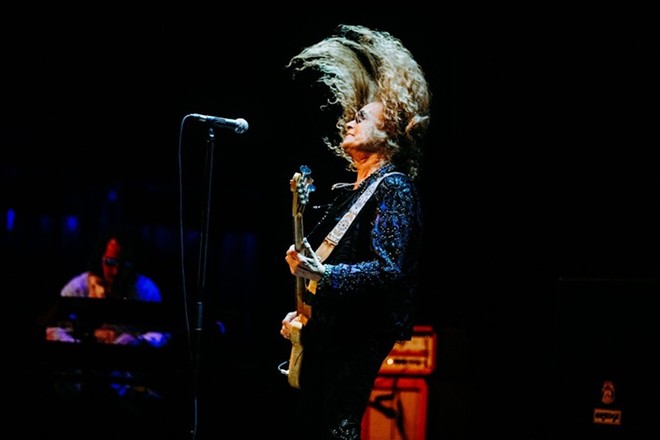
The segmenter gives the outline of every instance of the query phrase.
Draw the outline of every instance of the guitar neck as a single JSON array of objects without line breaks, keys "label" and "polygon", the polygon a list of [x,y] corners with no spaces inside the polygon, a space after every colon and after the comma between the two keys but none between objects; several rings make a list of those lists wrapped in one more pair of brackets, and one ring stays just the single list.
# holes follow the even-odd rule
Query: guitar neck
[{"label": "guitar neck", "polygon": [[294,216],[294,246],[298,252],[302,252],[303,248],[303,244],[304,236],[303,228],[302,213],[296,213]]},{"label": "guitar neck", "polygon": [[[307,288],[306,285],[306,279],[296,275],[296,289],[295,293],[296,305],[296,310],[299,315],[303,315],[306,319],[311,316],[311,307],[304,303],[303,296]],[[294,217],[294,245],[297,251],[302,253],[304,248],[303,243],[304,238],[302,218],[302,213],[297,213]]]}]

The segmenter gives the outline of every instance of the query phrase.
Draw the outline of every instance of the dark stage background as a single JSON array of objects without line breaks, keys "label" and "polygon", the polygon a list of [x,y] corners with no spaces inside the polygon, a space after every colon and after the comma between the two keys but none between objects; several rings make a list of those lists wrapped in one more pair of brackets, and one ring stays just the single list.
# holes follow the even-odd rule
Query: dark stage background
[{"label": "dark stage background", "polygon": [[[636,311],[645,310],[640,319],[652,320],[658,303],[653,295],[626,297],[625,290],[607,310],[609,325],[593,318],[563,320],[558,291],[560,279],[657,279],[660,275],[658,184],[653,60],[658,56],[649,14],[631,7],[497,7],[402,10],[387,16],[352,10],[354,5],[340,4],[308,14],[265,7],[215,11],[198,8],[140,13],[115,9],[93,14],[82,11],[16,11],[6,19],[19,25],[3,30],[4,91],[2,124],[1,197],[6,316],[13,321],[10,335],[22,334],[6,346],[5,359],[18,376],[20,403],[40,401],[44,364],[38,319],[57,297],[64,282],[82,270],[102,230],[112,222],[136,228],[144,242],[139,266],[161,285],[177,317],[172,326],[182,331],[186,301],[203,303],[199,433],[209,439],[234,430],[269,438],[287,438],[295,394],[275,367],[288,357],[290,345],[278,335],[281,317],[294,306],[294,284],[283,258],[292,238],[290,178],[302,163],[311,167],[318,190],[310,203],[321,203],[344,165],[325,150],[321,137],[334,134],[332,110],[321,110],[323,90],[304,81],[294,81],[284,66],[298,51],[328,35],[338,23],[362,24],[391,32],[404,42],[427,72],[434,96],[431,125],[420,182],[426,212],[426,245],[418,321],[438,331],[437,369],[429,378],[428,439],[478,438],[489,433],[527,439],[563,438],[573,427],[558,386],[557,359],[564,355],[562,324],[577,332],[596,327],[607,336],[633,323],[644,331],[629,335],[637,342],[658,327],[639,323]],[[183,118],[191,113],[246,119],[251,126],[245,134],[215,129],[205,289],[198,288],[208,126]],[[657,408],[657,379],[648,380],[648,392],[635,397]],[[35,420],[47,420],[47,408],[17,405]],[[192,403],[182,402],[181,426],[189,428]],[[48,434],[48,424],[36,423],[25,428]],[[314,210],[306,211],[306,224],[313,224]],[[635,376],[635,364],[621,374]]]}]

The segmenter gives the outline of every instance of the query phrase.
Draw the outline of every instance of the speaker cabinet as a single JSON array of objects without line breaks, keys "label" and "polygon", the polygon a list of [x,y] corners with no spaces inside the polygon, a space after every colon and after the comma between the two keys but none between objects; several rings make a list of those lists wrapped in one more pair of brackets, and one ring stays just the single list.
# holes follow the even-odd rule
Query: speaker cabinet
[{"label": "speaker cabinet", "polygon": [[369,405],[362,422],[362,440],[426,440],[426,418],[428,399],[428,388],[425,378],[421,377],[379,376],[371,393]]}]

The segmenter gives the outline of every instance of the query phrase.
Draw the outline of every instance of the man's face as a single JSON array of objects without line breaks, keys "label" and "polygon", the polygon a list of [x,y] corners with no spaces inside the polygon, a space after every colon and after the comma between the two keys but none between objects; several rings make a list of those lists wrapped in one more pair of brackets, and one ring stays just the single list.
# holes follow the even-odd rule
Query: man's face
[{"label": "man's face", "polygon": [[107,244],[102,260],[103,275],[106,283],[110,286],[116,284],[125,272],[130,263],[122,258],[122,247],[115,239],[111,239]]}]

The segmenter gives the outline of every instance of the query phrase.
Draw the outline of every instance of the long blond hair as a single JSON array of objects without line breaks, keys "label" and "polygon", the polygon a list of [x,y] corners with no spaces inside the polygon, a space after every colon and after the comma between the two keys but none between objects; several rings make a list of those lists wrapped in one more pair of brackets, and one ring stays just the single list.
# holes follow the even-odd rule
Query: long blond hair
[{"label": "long blond hair", "polygon": [[[343,139],[346,129],[346,123],[354,118],[356,112],[369,102],[379,101],[384,107],[384,125],[381,134],[385,140],[383,154],[414,178],[418,175],[420,159],[422,155],[421,142],[430,122],[430,107],[431,95],[428,84],[422,69],[402,42],[387,32],[369,29],[363,26],[342,24],[337,27],[332,35],[313,45],[303,49],[300,53],[292,58],[287,66],[297,72],[311,68],[319,73],[318,81],[326,85],[332,94],[326,104],[341,106],[342,111],[336,123],[339,140]],[[349,161],[348,169],[353,169],[352,160],[336,142],[325,139],[326,144],[335,154]]]}]

